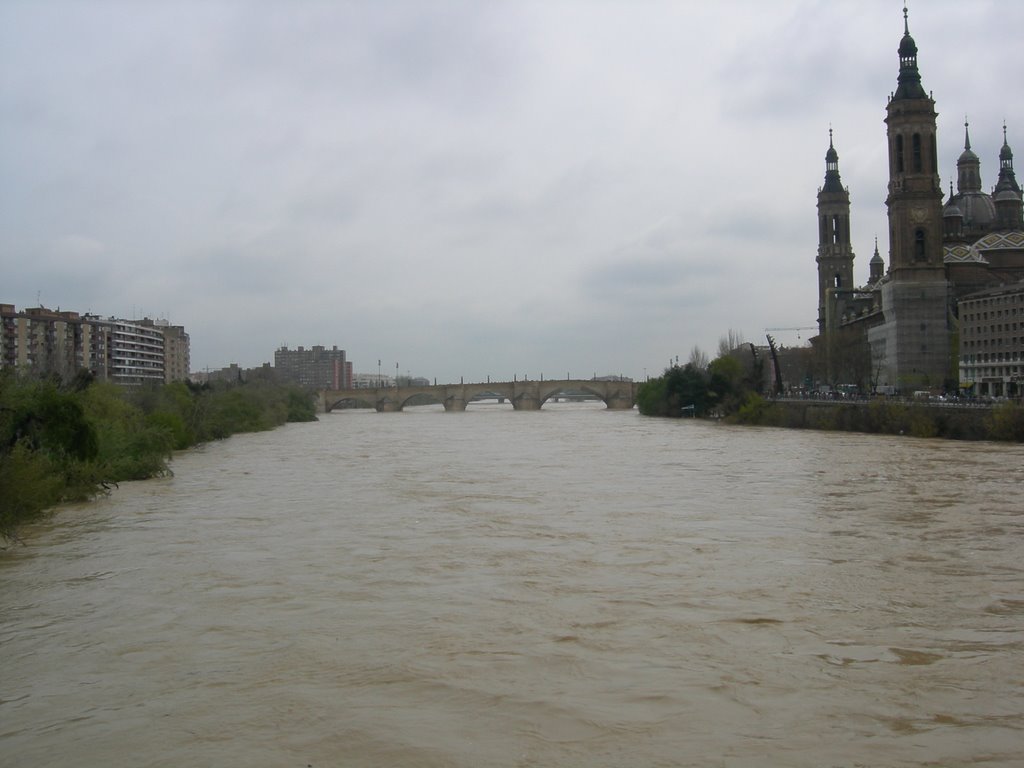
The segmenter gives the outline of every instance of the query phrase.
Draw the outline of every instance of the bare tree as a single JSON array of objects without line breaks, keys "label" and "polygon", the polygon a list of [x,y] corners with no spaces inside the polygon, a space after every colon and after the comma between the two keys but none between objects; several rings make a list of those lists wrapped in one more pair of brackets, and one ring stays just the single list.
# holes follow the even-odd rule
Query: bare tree
[{"label": "bare tree", "polygon": [[697,369],[702,371],[706,370],[709,364],[709,358],[707,354],[697,346],[695,345],[690,352],[689,363]]},{"label": "bare tree", "polygon": [[744,334],[733,329],[729,329],[727,335],[720,337],[718,352],[718,357],[723,357],[728,355],[735,350],[740,347],[745,343]]}]

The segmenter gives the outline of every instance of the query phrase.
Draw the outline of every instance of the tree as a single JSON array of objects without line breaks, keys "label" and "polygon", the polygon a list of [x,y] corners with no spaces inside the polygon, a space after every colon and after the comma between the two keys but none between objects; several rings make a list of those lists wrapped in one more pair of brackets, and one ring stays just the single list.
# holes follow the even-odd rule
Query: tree
[{"label": "tree", "polygon": [[742,392],[742,383],[744,376],[744,372],[740,363],[734,356],[727,354],[717,358],[709,365],[708,372],[710,376],[709,389],[719,407],[729,408]]},{"label": "tree", "polygon": [[709,400],[708,378],[707,373],[688,362],[685,366],[674,365],[667,369],[662,376],[641,385],[638,394],[638,405],[641,413],[645,415],[674,417],[678,418],[684,415],[703,416],[707,411]]},{"label": "tree", "polygon": [[723,357],[728,355],[745,344],[744,335],[740,332],[730,328],[726,335],[721,337],[719,341],[718,357]]},{"label": "tree", "polygon": [[688,364],[699,370],[703,371],[707,369],[709,362],[709,358],[707,354],[697,346],[695,344],[690,353]]}]

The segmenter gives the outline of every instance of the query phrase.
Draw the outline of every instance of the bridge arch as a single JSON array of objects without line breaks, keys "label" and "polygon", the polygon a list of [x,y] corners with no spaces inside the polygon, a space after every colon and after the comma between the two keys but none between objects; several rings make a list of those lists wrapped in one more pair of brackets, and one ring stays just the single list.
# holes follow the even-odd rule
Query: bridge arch
[{"label": "bridge arch", "polygon": [[[607,393],[604,387],[590,386],[582,382],[559,381],[541,382],[538,394],[538,398],[541,405],[553,398],[560,395],[568,397],[576,396],[583,393],[608,404],[606,397]],[[602,385],[606,382],[597,382]]]},{"label": "bridge arch", "polygon": [[338,398],[327,398],[323,400],[323,410],[328,413],[336,409],[346,407],[369,408],[374,408],[375,404],[371,399],[362,397],[345,396]]},{"label": "bridge arch", "polygon": [[465,411],[467,405],[480,395],[493,395],[507,399],[515,410],[539,410],[545,402],[558,395],[585,393],[603,401],[607,408],[617,410],[631,409],[636,403],[636,384],[628,380],[535,380],[504,382],[484,382],[468,384],[431,385],[403,388],[397,387],[357,389],[320,392],[321,408],[327,412],[348,402],[374,408],[380,412],[400,411],[413,400],[443,404],[446,411],[455,412]]}]

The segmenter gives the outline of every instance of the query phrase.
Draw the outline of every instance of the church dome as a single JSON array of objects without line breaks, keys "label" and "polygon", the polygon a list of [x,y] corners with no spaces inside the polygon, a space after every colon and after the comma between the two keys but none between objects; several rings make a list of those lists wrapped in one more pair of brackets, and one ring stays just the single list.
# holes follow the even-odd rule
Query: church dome
[{"label": "church dome", "polygon": [[970,163],[980,163],[980,159],[978,156],[968,145],[961,154],[957,162],[958,166]]},{"label": "church dome", "polygon": [[965,134],[964,149],[957,162],[957,188],[959,193],[964,194],[981,192],[982,188],[980,169],[980,160],[976,153],[972,152],[969,135],[969,124],[965,119]]},{"label": "church dome", "polygon": [[969,229],[989,228],[996,219],[996,212],[994,202],[990,194],[979,192],[967,192],[955,196],[950,202],[961,209],[964,220],[964,226]]},{"label": "church dome", "polygon": [[901,40],[898,51],[900,58],[913,57],[917,57],[918,49],[914,40],[907,29]]},{"label": "church dome", "polygon": [[1018,231],[1011,231],[1007,232],[996,232],[986,235],[974,243],[971,249],[976,251],[980,254],[993,251],[1019,251],[1024,250],[1024,232]]},{"label": "church dome", "polygon": [[1007,186],[995,193],[994,200],[996,202],[1020,202],[1021,198],[1019,194],[1015,192],[1012,188]]}]

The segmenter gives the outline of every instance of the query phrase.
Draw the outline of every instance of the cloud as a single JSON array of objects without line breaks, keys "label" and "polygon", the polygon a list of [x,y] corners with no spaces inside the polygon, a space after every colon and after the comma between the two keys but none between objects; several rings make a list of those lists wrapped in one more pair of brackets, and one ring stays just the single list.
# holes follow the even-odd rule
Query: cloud
[{"label": "cloud", "polygon": [[[822,181],[830,124],[853,201],[854,246],[863,278],[876,234],[886,255],[884,102],[895,84],[902,11],[888,2],[593,2],[284,2],[132,3],[54,0],[0,4],[0,252],[4,302],[52,304],[109,314],[155,313],[188,327],[196,368],[267,362],[281,343],[345,347],[358,370],[386,358],[430,379],[566,368],[637,375],[696,345],[711,350],[730,327],[758,338],[764,326],[811,325],[817,308],[815,194]],[[910,12],[925,81],[940,103],[940,162],[953,170],[967,112],[985,183],[994,183],[1002,120],[1024,124],[1008,93],[1024,4],[936,2]]]}]

